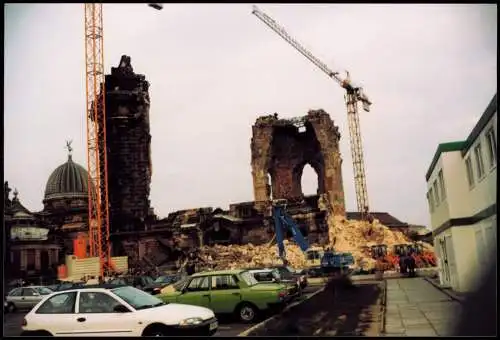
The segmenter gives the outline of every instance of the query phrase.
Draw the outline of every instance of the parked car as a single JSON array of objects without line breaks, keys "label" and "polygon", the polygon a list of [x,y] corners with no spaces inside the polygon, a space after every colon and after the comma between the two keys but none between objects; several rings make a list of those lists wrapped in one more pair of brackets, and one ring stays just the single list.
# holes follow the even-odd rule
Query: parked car
[{"label": "parked car", "polygon": [[157,296],[167,302],[174,302],[202,306],[210,308],[217,314],[234,314],[243,322],[251,322],[255,321],[261,312],[279,309],[290,299],[285,285],[278,283],[266,283],[260,284],[248,270],[233,270],[211,271],[195,274],[175,284],[168,286],[169,291]]},{"label": "parked car", "polygon": [[281,277],[277,269],[268,269],[262,268],[264,269],[254,269],[248,270],[255,278],[260,283],[281,283],[286,285],[289,296],[293,297],[298,296],[302,294],[301,288],[297,280],[293,277],[287,279]]},{"label": "parked car", "polygon": [[62,291],[72,289],[82,288],[86,285],[85,284],[84,282],[60,282],[60,283],[53,285],[48,286],[47,288],[48,288],[55,292],[60,291]]},{"label": "parked car", "polygon": [[143,289],[154,281],[150,276],[124,276],[116,278],[115,278],[109,281],[108,283],[120,285],[128,285],[142,290]]},{"label": "parked car", "polygon": [[11,313],[17,310],[24,309],[30,309],[34,307],[38,302],[42,300],[44,296],[51,294],[53,291],[46,287],[40,286],[31,286],[27,287],[19,287],[12,290],[7,294],[6,301],[7,305],[3,304],[7,311]]},{"label": "parked car", "polygon": [[283,266],[273,266],[269,268],[278,270],[279,274],[282,279],[289,280],[295,279],[298,283],[301,289],[302,289],[306,288],[308,284],[307,275],[304,273],[300,273],[296,272],[292,267],[281,265]]},{"label": "parked car", "polygon": [[159,294],[161,291],[161,289],[167,286],[180,280],[181,276],[176,274],[174,275],[163,275],[157,278],[151,283],[145,286],[143,290],[146,292],[150,293],[153,295]]},{"label": "parked car", "polygon": [[207,308],[172,303],[168,304],[154,296],[130,286],[123,286],[112,288],[97,288],[93,287],[57,292],[47,297],[36,305],[23,319],[22,336],[95,336],[97,333],[101,336],[207,336],[215,334],[218,328],[218,322],[213,312]]}]

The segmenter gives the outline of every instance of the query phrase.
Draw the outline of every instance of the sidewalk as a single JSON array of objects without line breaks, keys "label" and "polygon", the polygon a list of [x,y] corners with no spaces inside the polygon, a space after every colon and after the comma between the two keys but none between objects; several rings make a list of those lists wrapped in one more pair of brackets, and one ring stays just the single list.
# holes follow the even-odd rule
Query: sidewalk
[{"label": "sidewalk", "polygon": [[416,278],[408,278],[387,280],[387,291],[385,321],[385,336],[451,336],[455,323],[462,308],[460,303],[452,299],[446,294],[434,286],[423,278],[418,277]]}]

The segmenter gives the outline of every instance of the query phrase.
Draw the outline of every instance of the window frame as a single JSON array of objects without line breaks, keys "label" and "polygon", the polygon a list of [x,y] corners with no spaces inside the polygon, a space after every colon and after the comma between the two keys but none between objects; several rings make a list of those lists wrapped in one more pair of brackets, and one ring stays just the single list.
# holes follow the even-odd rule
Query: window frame
[{"label": "window frame", "polygon": [[89,312],[87,311],[83,312],[79,309],[81,309],[81,302],[82,294],[100,294],[104,295],[113,300],[116,302],[116,305],[122,305],[124,304],[120,301],[114,296],[105,292],[87,291],[80,291],[78,295],[78,303],[77,314],[112,314],[119,313],[112,310],[113,311],[99,312]]},{"label": "window frame", "polygon": [[[35,288],[27,287],[23,287],[22,290],[21,296],[25,297],[40,296],[41,294],[34,289]],[[25,295],[24,293],[25,289],[26,291],[30,291],[33,293],[30,295]]]},{"label": "window frame", "polygon": [[485,136],[488,148],[489,168],[489,169],[493,169],[496,165],[497,159],[497,145],[496,134],[493,126],[492,126],[486,131]]},{"label": "window frame", "polygon": [[430,207],[431,207],[431,212],[434,212],[436,205],[434,200],[435,196],[434,197],[433,188],[431,184],[429,191],[428,191]]},{"label": "window frame", "polygon": [[443,169],[439,169],[441,170],[438,173],[438,179],[441,197],[441,202],[445,201],[447,196],[446,193],[446,189],[444,179]]},{"label": "window frame", "polygon": [[[21,297],[22,295],[23,287],[17,287],[8,292],[7,296],[10,297]],[[15,293],[17,294],[14,294]]]},{"label": "window frame", "polygon": [[439,192],[438,181],[436,178],[433,182],[434,193],[436,205],[436,207],[439,206],[440,202],[440,197]]},{"label": "window frame", "polygon": [[478,180],[480,181],[485,175],[486,174],[484,165],[484,161],[482,151],[482,146],[480,142],[474,146],[474,152],[476,163],[476,168],[478,175]]},{"label": "window frame", "polygon": [[[70,292],[64,291],[66,292],[62,292],[52,295],[46,299],[44,301],[34,312],[35,314],[48,315],[55,315],[59,314],[61,315],[76,314],[77,301],[79,299],[77,291],[68,291]],[[72,311],[69,313],[41,313],[40,311],[43,307],[45,304],[49,303],[51,299],[57,298],[63,295],[72,295],[70,294],[74,294],[74,298],[73,302]]]},{"label": "window frame", "polygon": [[[216,274],[218,275],[214,275],[210,276],[209,284],[210,290],[218,291],[222,291],[231,290],[240,289],[240,288],[237,281],[234,277],[234,275],[228,274]],[[216,284],[214,288],[213,281],[214,279],[217,280],[217,277],[229,277],[231,281],[232,280],[235,285],[235,286],[227,288],[217,288],[217,286]]]},{"label": "window frame", "polygon": [[[190,293],[191,292],[206,292],[210,291],[210,287],[211,281],[209,276],[200,276],[198,277],[193,277],[185,287],[186,292]],[[208,285],[206,289],[200,289],[200,287],[198,287],[194,290],[190,289],[189,286],[196,280],[202,280],[199,282],[203,282],[203,280],[208,280]]]},{"label": "window frame", "polygon": [[469,188],[473,188],[475,184],[474,169],[473,170],[472,160],[470,155],[468,155],[465,160],[466,173],[467,175],[468,180]]}]

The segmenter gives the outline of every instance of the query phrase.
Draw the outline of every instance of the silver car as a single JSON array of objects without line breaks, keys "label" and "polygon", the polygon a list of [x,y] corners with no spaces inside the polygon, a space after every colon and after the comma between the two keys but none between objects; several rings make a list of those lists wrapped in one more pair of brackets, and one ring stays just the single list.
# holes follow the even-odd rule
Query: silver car
[{"label": "silver car", "polygon": [[8,294],[6,298],[6,308],[8,312],[13,312],[19,309],[30,309],[32,308],[47,295],[48,295],[54,292],[46,287],[40,286],[31,286],[27,287],[21,287],[11,290]]}]

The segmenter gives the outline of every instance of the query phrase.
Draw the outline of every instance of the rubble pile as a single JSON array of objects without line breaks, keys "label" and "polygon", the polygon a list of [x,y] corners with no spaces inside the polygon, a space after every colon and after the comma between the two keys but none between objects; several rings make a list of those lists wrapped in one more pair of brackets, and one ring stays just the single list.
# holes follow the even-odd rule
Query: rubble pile
[{"label": "rubble pile", "polygon": [[[225,246],[221,245],[207,246],[201,248],[202,256],[207,262],[212,265],[214,270],[261,267],[282,264],[278,256],[278,250],[274,241],[272,244],[254,245],[250,243],[245,245],[229,245]],[[292,242],[285,240],[287,258],[293,268],[302,268],[305,264],[305,256],[299,247]]]},{"label": "rubble pile", "polygon": [[[393,231],[383,225],[376,219],[371,222],[352,220],[347,220],[342,217],[334,217],[330,216],[328,220],[330,244],[326,247],[332,247],[335,251],[351,253],[355,259],[355,267],[367,271],[375,268],[376,262],[369,254],[368,249],[371,245],[386,244],[390,253],[394,245],[413,243],[404,234],[398,231]],[[201,249],[203,258],[216,270],[223,269],[248,268],[276,265],[282,263],[278,256],[275,242],[262,245],[245,244],[247,245],[206,246]],[[304,268],[307,263],[304,254],[295,243],[285,240],[287,259],[293,268]],[[433,252],[432,245],[423,243],[425,250]]]},{"label": "rubble pile", "polygon": [[[388,228],[375,219],[371,222],[366,221],[348,220],[341,216],[335,216],[329,215],[328,220],[330,246],[340,252],[350,252],[354,257],[356,262],[355,267],[368,271],[375,268],[376,262],[369,254],[368,248],[374,245],[383,244],[387,245],[389,253],[395,244],[407,244],[414,243],[405,235],[399,231],[393,231]],[[433,247],[426,243],[421,243],[426,251],[434,252]]]}]

